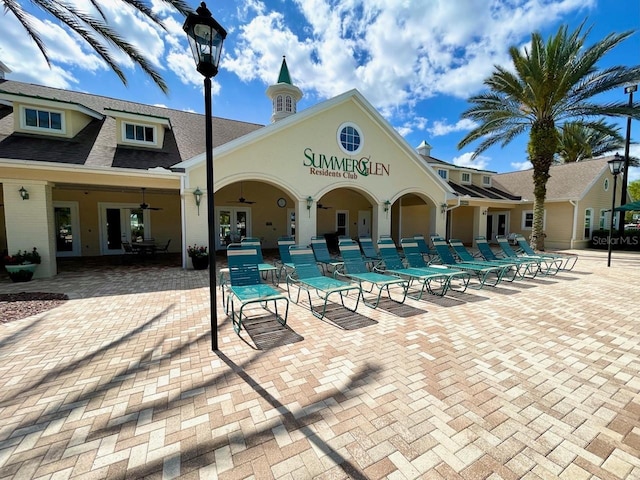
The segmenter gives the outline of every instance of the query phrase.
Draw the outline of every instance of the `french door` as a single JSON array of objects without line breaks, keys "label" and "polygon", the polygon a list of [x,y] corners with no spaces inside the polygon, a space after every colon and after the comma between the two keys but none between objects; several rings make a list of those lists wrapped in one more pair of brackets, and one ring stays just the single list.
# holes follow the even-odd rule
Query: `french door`
[{"label": "french door", "polygon": [[138,205],[124,204],[99,204],[100,220],[100,240],[101,254],[105,255],[122,254],[121,242],[126,241],[133,242],[151,237],[151,219],[149,214],[149,210],[141,210]]},{"label": "french door", "polygon": [[237,243],[243,238],[251,235],[251,216],[250,218],[251,209],[247,207],[216,207],[216,250],[226,249],[226,246],[231,243]]}]

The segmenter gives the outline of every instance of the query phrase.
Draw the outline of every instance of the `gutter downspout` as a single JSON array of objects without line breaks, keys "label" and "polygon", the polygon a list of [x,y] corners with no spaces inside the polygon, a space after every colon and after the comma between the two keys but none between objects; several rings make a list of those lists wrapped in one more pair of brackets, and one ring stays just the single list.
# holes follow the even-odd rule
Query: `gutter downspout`
[{"label": "gutter downspout", "polygon": [[578,213],[577,202],[573,200],[569,200],[569,202],[574,208],[573,222],[572,229],[572,236],[570,240],[570,248],[573,249],[575,248],[574,242],[578,240],[576,238],[576,233],[578,217]]}]

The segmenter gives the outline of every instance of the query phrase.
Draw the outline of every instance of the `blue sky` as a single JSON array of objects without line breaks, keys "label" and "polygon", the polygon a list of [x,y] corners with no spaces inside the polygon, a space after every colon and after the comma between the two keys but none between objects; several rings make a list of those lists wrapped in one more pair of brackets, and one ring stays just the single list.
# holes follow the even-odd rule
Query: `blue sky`
[{"label": "blue sky", "polygon": [[[459,151],[455,145],[474,126],[459,116],[469,106],[466,98],[483,90],[483,80],[491,74],[494,64],[509,66],[508,46],[526,46],[532,31],[540,31],[546,38],[564,24],[574,28],[584,21],[591,30],[587,44],[592,44],[609,33],[636,30],[635,34],[607,56],[602,65],[640,65],[640,2],[613,0],[307,0],[241,0],[233,2],[208,2],[213,15],[228,31],[220,72],[214,79],[213,109],[216,116],[263,124],[270,123],[271,105],[265,94],[266,87],[276,81],[282,58],[285,54],[293,82],[304,92],[299,111],[356,87],[415,148],[425,139],[433,148],[432,155],[445,161],[501,172],[526,168],[526,135],[517,139],[505,148],[494,146],[471,163],[470,158],[474,145]],[[183,18],[159,0],[149,2],[165,23],[166,32],[145,21],[114,1],[101,1],[110,25],[143,51],[164,76],[171,90],[167,96],[120,54],[116,54],[129,80],[125,87],[96,55],[54,20],[24,1],[23,6],[34,15],[33,23],[46,42],[53,65],[51,69],[11,14],[0,15],[0,60],[13,71],[6,78],[203,113],[202,77],[196,72],[182,28]],[[628,100],[622,89],[604,96],[601,101]],[[632,122],[631,140],[640,138],[640,122]],[[88,12],[92,8],[89,0],[69,0]],[[622,135],[626,135],[626,119],[613,119],[620,126]],[[640,179],[640,168],[630,171],[630,179]],[[640,158],[640,147],[632,145],[631,154]],[[194,9],[200,1],[190,0]]]}]

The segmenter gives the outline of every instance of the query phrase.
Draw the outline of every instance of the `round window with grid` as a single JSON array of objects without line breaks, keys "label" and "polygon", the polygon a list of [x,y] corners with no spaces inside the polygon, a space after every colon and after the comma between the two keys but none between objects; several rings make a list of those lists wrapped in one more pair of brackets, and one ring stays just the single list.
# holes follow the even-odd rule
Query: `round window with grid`
[{"label": "round window with grid", "polygon": [[338,130],[338,143],[343,151],[350,154],[358,153],[362,149],[363,143],[363,136],[356,124],[350,123],[343,123]]}]

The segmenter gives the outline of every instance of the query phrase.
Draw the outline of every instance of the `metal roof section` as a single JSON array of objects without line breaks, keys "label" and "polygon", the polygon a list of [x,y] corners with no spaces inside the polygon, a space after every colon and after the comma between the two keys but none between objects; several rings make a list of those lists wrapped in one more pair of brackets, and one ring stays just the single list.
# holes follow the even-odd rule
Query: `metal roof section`
[{"label": "metal roof section", "polygon": [[291,79],[287,64],[286,63],[286,58],[287,57],[283,56],[283,60],[281,66],[278,78],[277,83],[283,83],[291,85],[293,85]]}]

